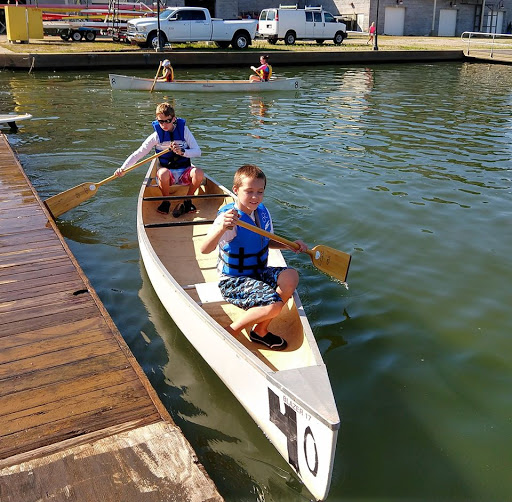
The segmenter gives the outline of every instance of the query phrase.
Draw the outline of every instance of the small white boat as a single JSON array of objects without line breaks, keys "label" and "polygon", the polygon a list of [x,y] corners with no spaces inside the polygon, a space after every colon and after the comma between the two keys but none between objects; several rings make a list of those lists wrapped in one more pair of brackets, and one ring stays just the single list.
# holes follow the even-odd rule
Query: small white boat
[{"label": "small white boat", "polygon": [[[234,198],[233,194],[209,177],[192,198],[197,212],[183,215],[178,219],[158,213],[156,209],[163,199],[171,200],[171,206],[185,198],[187,187],[174,186],[170,196],[163,198],[155,182],[155,160],[148,172],[139,195],[137,213],[137,231],[141,257],[151,283],[161,302],[182,332],[238,400],[317,500],[324,500],[329,490],[340,421],[327,371],[302,305],[296,292],[270,326],[271,331],[285,338],[289,346],[283,351],[267,350],[264,346],[252,343],[245,329],[238,338],[223,329],[244,312],[223,300],[217,287],[216,254],[202,255],[199,247],[220,207]],[[269,265],[282,266],[286,263],[280,251],[271,249]]]},{"label": "small white boat", "polygon": [[[264,82],[251,82],[248,80],[178,80],[171,82],[166,82],[156,81],[153,91],[177,91],[200,92],[256,92],[281,91],[291,91],[300,89],[301,81],[299,78],[277,78]],[[122,75],[110,74],[109,78],[112,89],[117,90],[129,90],[150,91],[153,85],[154,79],[150,78],[142,78]]]},{"label": "small white boat", "polygon": [[19,121],[28,119],[33,118],[31,114],[26,113],[26,114],[21,115],[7,114],[0,114],[0,124],[8,124],[12,131],[16,132],[18,129],[16,122]]}]

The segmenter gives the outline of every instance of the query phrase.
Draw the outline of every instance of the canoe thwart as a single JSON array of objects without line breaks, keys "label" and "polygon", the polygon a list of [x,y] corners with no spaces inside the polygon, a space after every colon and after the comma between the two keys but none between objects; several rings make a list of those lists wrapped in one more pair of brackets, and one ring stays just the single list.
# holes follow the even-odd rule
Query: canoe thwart
[{"label": "canoe thwart", "polygon": [[178,226],[188,226],[197,225],[212,224],[215,220],[209,220],[203,219],[201,220],[184,221],[170,222],[160,223],[144,224],[144,228],[164,228]]},{"label": "canoe thwart", "polygon": [[200,195],[195,195],[161,196],[144,197],[143,200],[146,201],[153,201],[174,200],[194,199],[207,198],[229,198],[230,196],[226,194],[198,194]]}]

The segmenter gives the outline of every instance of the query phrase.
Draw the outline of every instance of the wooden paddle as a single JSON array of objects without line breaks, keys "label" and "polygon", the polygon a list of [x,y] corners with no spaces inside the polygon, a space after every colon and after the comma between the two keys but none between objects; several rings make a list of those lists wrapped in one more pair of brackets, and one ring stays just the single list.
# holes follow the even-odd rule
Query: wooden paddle
[{"label": "wooden paddle", "polygon": [[150,93],[154,92],[153,91],[158,77],[162,66],[162,62],[161,60],[156,74],[150,90]]},{"label": "wooden paddle", "polygon": [[250,68],[254,71],[257,76],[260,77],[261,80],[261,76],[256,67],[252,66]]},{"label": "wooden paddle", "polygon": [[[306,251],[316,268],[345,283],[351,259],[351,255],[323,245],[318,245],[313,248]],[[252,225],[238,219],[236,224],[270,239],[289,246],[294,249],[300,249],[296,243]]]},{"label": "wooden paddle", "polygon": [[[55,218],[79,205],[83,202],[93,197],[96,193],[98,187],[119,177],[117,175],[113,175],[97,183],[87,182],[60,193],[45,200],[44,203],[54,218]],[[132,170],[147,162],[152,160],[172,150],[169,148],[153,155],[137,163],[130,167],[125,169],[125,172]]]}]

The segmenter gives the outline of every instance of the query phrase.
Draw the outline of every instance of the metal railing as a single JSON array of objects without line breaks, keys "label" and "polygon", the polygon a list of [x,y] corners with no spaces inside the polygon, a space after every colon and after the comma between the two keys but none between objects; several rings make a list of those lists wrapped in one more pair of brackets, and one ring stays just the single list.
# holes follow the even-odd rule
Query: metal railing
[{"label": "metal railing", "polygon": [[[467,51],[466,55],[470,55],[470,46],[473,38],[474,44],[490,46],[489,51],[489,56],[493,57],[495,48],[506,49],[512,49],[512,35],[510,34],[491,33],[481,32],[470,32],[466,31],[461,34],[461,39],[464,41],[467,36]],[[485,38],[490,38],[493,40],[485,40]]]}]

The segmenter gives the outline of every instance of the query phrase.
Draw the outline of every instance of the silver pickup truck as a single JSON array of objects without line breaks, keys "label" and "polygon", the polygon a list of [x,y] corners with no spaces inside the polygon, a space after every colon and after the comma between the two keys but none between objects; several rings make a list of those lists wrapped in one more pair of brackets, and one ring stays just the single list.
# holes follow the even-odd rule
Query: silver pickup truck
[{"label": "silver pickup truck", "polygon": [[[179,42],[213,41],[221,48],[226,48],[230,45],[236,49],[244,49],[251,45],[257,29],[257,20],[226,20],[211,18],[208,9],[196,7],[171,7],[164,10],[160,15],[160,48],[168,43]],[[158,44],[158,37],[157,33],[158,17],[146,17],[127,21],[127,37],[129,41],[137,44],[142,47],[149,47],[156,48]]]}]

